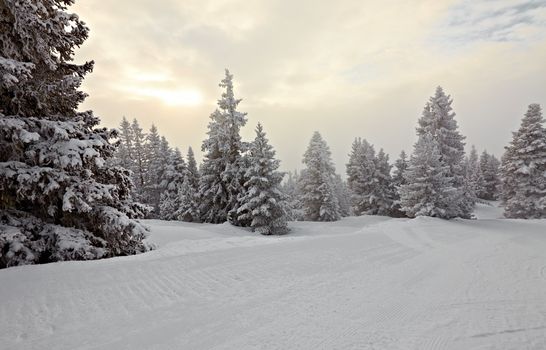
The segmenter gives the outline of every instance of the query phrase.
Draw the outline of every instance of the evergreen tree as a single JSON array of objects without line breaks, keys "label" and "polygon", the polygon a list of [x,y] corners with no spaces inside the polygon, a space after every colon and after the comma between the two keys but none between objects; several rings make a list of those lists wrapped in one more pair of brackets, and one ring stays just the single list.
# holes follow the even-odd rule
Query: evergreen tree
[{"label": "evergreen tree", "polygon": [[208,138],[203,142],[202,149],[205,153],[201,172],[199,190],[199,197],[201,201],[200,211],[204,222],[215,223],[222,223],[229,219],[236,224],[237,198],[242,191],[241,167],[244,145],[241,141],[240,130],[246,123],[246,113],[237,111],[237,107],[241,100],[234,97],[233,86],[233,75],[226,69],[224,78],[219,86],[225,89],[220,100],[218,100],[218,108],[210,115],[211,121],[208,126]]},{"label": "evergreen tree", "polygon": [[147,183],[147,160],[145,147],[146,141],[146,136],[135,117],[131,125],[131,129],[133,145],[132,151],[133,161],[133,177],[135,184],[136,197],[141,201],[145,200],[145,191]]},{"label": "evergreen tree", "polygon": [[408,167],[407,155],[406,155],[405,151],[402,150],[400,154],[398,159],[396,160],[394,164],[393,181],[395,188],[398,188],[406,183],[405,181],[404,174]]},{"label": "evergreen tree", "polygon": [[144,148],[145,152],[145,161],[147,165],[145,179],[145,196],[143,199],[144,202],[150,205],[154,208],[152,213],[153,217],[159,217],[159,212],[160,196],[163,190],[161,182],[162,176],[165,170],[165,167],[169,160],[170,154],[170,148],[165,138],[160,136],[156,126],[152,125],[146,139],[146,143]]},{"label": "evergreen tree", "polygon": [[178,148],[171,152],[169,152],[170,156],[162,176],[162,181],[161,186],[163,190],[161,194],[159,208],[159,217],[164,220],[175,220],[178,218],[176,214],[181,206],[181,199],[179,193],[181,187],[183,183],[185,174],[187,170],[185,162],[179,149]]},{"label": "evergreen tree", "polygon": [[304,155],[303,162],[307,167],[302,171],[300,181],[301,200],[306,220],[315,221],[335,221],[341,219],[340,210],[334,187],[335,169],[331,159],[331,153],[328,146],[319,133],[315,132]]},{"label": "evergreen tree", "polygon": [[481,154],[479,164],[483,179],[483,188],[479,191],[478,196],[479,198],[487,200],[498,200],[501,186],[500,179],[500,162],[494,155],[490,155],[485,151]]},{"label": "evergreen tree", "polygon": [[287,180],[282,184],[281,189],[287,198],[287,219],[291,221],[300,221],[305,220],[305,217],[301,201],[300,199],[301,195],[299,188],[299,181],[300,177],[297,171],[292,172],[288,172]]},{"label": "evergreen tree", "polygon": [[502,160],[502,200],[504,207],[504,215],[509,218],[546,218],[546,131],[540,105],[536,104],[531,104],[522,120],[519,130],[513,134],[513,139],[507,147]]},{"label": "evergreen tree", "polygon": [[393,211],[394,200],[397,198],[390,173],[391,167],[387,156],[382,149],[376,156],[374,147],[365,140],[355,139],[347,166],[348,184],[352,194],[353,212],[357,215],[391,215]]},{"label": "evergreen tree", "polygon": [[246,170],[244,178],[248,179],[244,184],[245,191],[239,196],[239,206],[237,212],[239,222],[248,222],[250,227],[263,235],[280,234],[288,233],[288,227],[286,221],[286,210],[285,197],[279,188],[285,173],[278,171],[280,161],[275,159],[275,152],[269,143],[265,133],[261,124],[258,124],[256,130],[256,137],[250,146],[247,158],[249,166]]},{"label": "evergreen tree", "polygon": [[191,222],[200,222],[199,200],[199,173],[192,148],[189,147],[187,155],[187,166],[182,185],[179,189],[178,194],[180,205],[175,214],[179,220]]},{"label": "evergreen tree", "polygon": [[184,177],[181,187],[179,189],[178,194],[180,205],[175,213],[175,217],[179,220],[189,222],[200,222],[200,212],[198,200],[199,198],[197,190],[192,186],[191,182],[191,178],[188,172],[186,170]]},{"label": "evergreen tree", "polygon": [[188,147],[187,158],[187,171],[189,172],[188,176],[191,183],[191,185],[196,191],[198,190],[199,182],[199,171],[197,165],[192,147]]},{"label": "evergreen tree", "polygon": [[451,208],[458,204],[453,202],[453,197],[456,190],[452,185],[454,180],[450,175],[450,168],[442,162],[439,144],[433,136],[429,134],[420,135],[416,144],[407,169],[404,174],[406,184],[402,185],[399,190],[400,196],[401,210],[405,212],[407,216],[411,217],[422,216],[428,216],[444,218],[454,218],[457,211]]},{"label": "evergreen tree", "polygon": [[472,145],[471,151],[468,157],[466,157],[464,166],[465,176],[465,183],[463,187],[463,191],[466,202],[471,206],[470,210],[473,209],[478,198],[478,193],[482,191],[484,186],[482,173],[479,164],[479,158],[475,147]]},{"label": "evergreen tree", "polygon": [[431,97],[424,109],[422,116],[418,122],[417,133],[419,137],[429,133],[435,139],[438,144],[440,155],[440,161],[444,163],[449,169],[449,174],[453,179],[454,194],[452,199],[457,205],[453,207],[454,213],[446,215],[465,218],[470,218],[473,210],[473,203],[468,198],[465,191],[464,150],[464,137],[459,133],[455,115],[451,107],[452,101],[451,97],[445,93],[441,87],[437,87],[435,95]]},{"label": "evergreen tree", "polygon": [[113,156],[116,147],[109,141],[118,137],[118,131],[98,127],[100,121],[91,111],[79,112],[78,107],[87,95],[78,90],[85,75],[93,69],[93,61],[79,65],[72,63],[74,49],[82,45],[88,35],[88,29],[76,15],[65,12],[73,0],[40,0],[28,1],[0,0],[0,168],[0,268],[17,265],[67,260],[83,260],[138,253],[148,249],[143,242],[147,229],[132,219],[144,213],[145,209],[131,200],[132,183],[127,170],[119,167],[105,167],[106,160]]},{"label": "evergreen tree", "polygon": [[133,137],[131,125],[127,119],[124,116],[120,124],[119,144],[116,150],[114,158],[114,164],[122,167],[129,170],[134,171],[133,150]]},{"label": "evergreen tree", "polygon": [[347,166],[348,186],[351,191],[351,197],[354,215],[372,214],[375,209],[374,189],[377,185],[377,178],[375,177],[376,169],[376,159],[374,147],[365,140],[358,138],[352,143],[352,149]]},{"label": "evergreen tree", "polygon": [[346,182],[342,179],[340,175],[336,174],[334,178],[334,188],[337,200],[338,200],[340,211],[340,216],[345,217],[352,215],[351,200],[351,194]]},{"label": "evergreen tree", "polygon": [[404,217],[405,213],[401,209],[400,202],[400,198],[399,191],[401,187],[406,184],[406,181],[404,175],[409,165],[408,162],[406,153],[402,150],[400,154],[398,159],[394,162],[394,169],[392,178],[393,194],[393,204],[392,209],[391,216],[398,217]]},{"label": "evergreen tree", "polygon": [[375,208],[372,214],[379,215],[392,215],[394,208],[394,202],[396,198],[396,191],[390,174],[392,167],[389,162],[389,156],[380,148],[375,161],[375,168],[376,170],[375,175],[377,185],[374,190],[375,204]]}]

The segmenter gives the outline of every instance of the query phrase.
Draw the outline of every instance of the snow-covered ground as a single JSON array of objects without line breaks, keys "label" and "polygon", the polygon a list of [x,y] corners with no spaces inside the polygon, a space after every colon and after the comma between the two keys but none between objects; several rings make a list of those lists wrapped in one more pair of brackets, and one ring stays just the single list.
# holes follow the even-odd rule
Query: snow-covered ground
[{"label": "snow-covered ground", "polygon": [[293,233],[282,237],[264,237],[226,225],[207,225],[151,221],[152,239],[160,249],[143,255],[88,262],[73,262],[21,267],[0,270],[0,349],[391,349],[546,349],[546,220],[498,220],[499,209],[481,204],[476,212],[479,220],[393,219],[378,217],[347,218],[337,223],[292,223]]}]

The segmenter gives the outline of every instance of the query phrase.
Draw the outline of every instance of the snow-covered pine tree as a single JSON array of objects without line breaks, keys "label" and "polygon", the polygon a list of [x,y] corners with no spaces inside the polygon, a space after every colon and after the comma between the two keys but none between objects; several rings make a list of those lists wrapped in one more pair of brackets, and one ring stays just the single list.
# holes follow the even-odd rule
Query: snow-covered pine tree
[{"label": "snow-covered pine tree", "polygon": [[396,194],[390,173],[391,167],[388,161],[388,157],[382,150],[376,155],[373,145],[364,140],[358,138],[353,142],[352,149],[347,166],[348,184],[352,194],[353,212],[357,215],[391,215]]},{"label": "snow-covered pine tree", "polygon": [[406,184],[406,181],[404,175],[408,167],[408,162],[406,153],[402,150],[400,154],[398,159],[394,162],[394,170],[392,176],[392,185],[394,189],[393,198],[393,204],[392,209],[391,216],[396,217],[404,217],[405,213],[401,211],[399,190],[401,186]]},{"label": "snow-covered pine tree", "polygon": [[464,191],[467,201],[473,208],[478,198],[478,193],[482,192],[484,184],[483,178],[479,164],[479,159],[478,154],[474,145],[473,145],[469,154],[465,159],[464,169],[465,171],[465,180]]},{"label": "snow-covered pine tree", "polygon": [[422,134],[419,138],[416,144],[407,169],[404,174],[406,180],[406,184],[402,185],[399,190],[400,196],[401,210],[405,212],[407,216],[411,217],[422,216],[429,216],[443,218],[454,218],[457,211],[452,208],[458,204],[453,202],[453,197],[456,190],[452,185],[454,180],[450,175],[449,166],[445,165],[441,158],[440,148],[435,138],[429,134]]},{"label": "snow-covered pine tree", "polygon": [[343,180],[339,174],[336,174],[334,178],[334,187],[340,210],[340,216],[345,217],[350,216],[352,213],[351,193],[347,185],[347,182]]},{"label": "snow-covered pine tree", "polygon": [[396,191],[392,180],[391,173],[392,166],[390,165],[388,156],[383,149],[380,149],[375,160],[375,176],[377,184],[373,192],[375,200],[374,199],[375,208],[372,214],[379,215],[383,215],[388,216],[393,214],[394,206],[394,202],[396,199]]},{"label": "snow-covered pine tree", "polygon": [[131,129],[133,146],[132,151],[133,161],[132,159],[133,167],[131,170],[133,171],[133,178],[135,185],[135,189],[136,197],[141,201],[145,201],[146,198],[145,191],[147,184],[147,177],[146,175],[148,166],[147,162],[145,144],[146,146],[146,136],[139,124],[137,119],[135,117],[131,124]]},{"label": "snow-covered pine tree", "polygon": [[300,199],[301,195],[299,188],[299,181],[300,177],[297,171],[291,172],[289,171],[286,181],[281,185],[281,189],[287,198],[287,219],[290,221],[300,221],[305,220],[304,213]]},{"label": "snow-covered pine tree", "polygon": [[335,221],[341,219],[340,210],[334,187],[335,169],[334,165],[331,159],[331,153],[328,146],[318,131],[312,135],[309,146],[304,155],[303,162],[307,167],[302,171],[299,183],[301,194],[301,200],[306,220],[315,221]]},{"label": "snow-covered pine tree", "polygon": [[124,116],[120,124],[119,135],[119,143],[116,150],[114,157],[114,164],[120,166],[124,168],[132,171],[134,170],[133,145],[133,138],[131,125],[129,121]]},{"label": "snow-covered pine tree", "polygon": [[285,173],[277,171],[281,162],[275,158],[275,152],[272,146],[268,142],[268,140],[261,124],[259,122],[256,128],[256,136],[253,142],[249,146],[247,157],[249,166],[244,174],[244,178],[247,179],[244,185],[244,190],[239,197],[239,204],[237,212],[238,216],[238,221],[242,223],[248,223],[251,228],[264,235],[280,234],[284,234],[288,232],[286,213],[286,198],[279,188]]},{"label": "snow-covered pine tree", "polygon": [[374,175],[376,171],[376,159],[374,147],[365,140],[358,138],[353,142],[347,166],[348,186],[351,192],[352,210],[355,215],[362,215],[370,213],[375,208],[374,203],[373,193],[377,180]]},{"label": "snow-covered pine tree", "polygon": [[200,210],[203,222],[214,223],[221,223],[227,221],[229,216],[232,223],[236,224],[237,197],[242,190],[241,167],[242,158],[241,154],[244,150],[244,145],[241,141],[240,130],[246,123],[246,113],[238,112],[237,107],[241,100],[234,97],[233,84],[233,76],[226,68],[225,77],[221,82],[219,86],[225,89],[218,101],[218,108],[210,115],[211,121],[208,126],[208,138],[203,142],[202,149],[205,153],[201,171],[199,188]]},{"label": "snow-covered pine tree", "polygon": [[146,143],[144,148],[145,152],[145,160],[147,167],[145,177],[146,186],[145,187],[145,196],[143,201],[153,207],[152,217],[159,217],[159,210],[160,198],[163,188],[161,183],[162,179],[162,175],[165,171],[165,167],[169,160],[171,151],[167,141],[159,135],[157,127],[153,123],[146,138]]},{"label": "snow-covered pine tree", "polygon": [[452,199],[457,205],[453,206],[454,213],[450,213],[446,216],[468,218],[472,217],[473,205],[465,195],[464,150],[465,143],[463,142],[465,137],[460,134],[451,105],[453,101],[449,95],[446,95],[442,88],[438,86],[434,95],[425,106],[422,116],[418,121],[417,134],[419,136],[429,134],[437,141],[440,154],[440,159],[445,165],[449,167],[449,174],[453,179],[454,194]]},{"label": "snow-covered pine tree", "polygon": [[478,193],[478,197],[482,199],[489,200],[496,200],[499,198],[501,186],[500,179],[500,162],[495,156],[485,151],[481,154],[479,164],[483,179],[484,184],[482,190]]},{"label": "snow-covered pine tree", "polygon": [[400,154],[398,159],[396,160],[394,164],[393,179],[393,183],[395,187],[395,188],[399,188],[400,186],[405,184],[405,181],[404,174],[408,166],[408,162],[406,153],[402,150]]},{"label": "snow-covered pine tree", "polygon": [[546,218],[546,129],[543,125],[545,121],[539,104],[531,104],[522,120],[519,130],[513,134],[513,139],[507,147],[502,159],[502,200],[504,207],[504,215],[509,218]]},{"label": "snow-covered pine tree", "polygon": [[200,222],[199,201],[199,173],[193,151],[190,146],[187,153],[187,166],[182,185],[179,189],[178,195],[180,203],[179,207],[175,214],[176,217],[180,220],[190,222]]},{"label": "snow-covered pine tree", "polygon": [[17,265],[67,260],[83,260],[138,253],[148,249],[143,242],[147,229],[132,218],[143,214],[144,208],[131,200],[132,183],[127,170],[119,167],[105,167],[106,160],[114,155],[115,147],[110,141],[118,136],[117,131],[98,127],[99,120],[91,111],[79,112],[77,107],[87,95],[78,90],[85,75],[93,69],[93,61],[78,65],[72,63],[74,50],[84,42],[88,35],[88,29],[78,16],[65,12],[73,0],[38,0],[30,1],[0,0],[0,232],[0,268]]},{"label": "snow-covered pine tree", "polygon": [[189,172],[188,176],[192,186],[196,191],[197,192],[199,184],[199,172],[192,147],[189,147],[187,153],[187,171]]},{"label": "snow-covered pine tree", "polygon": [[177,212],[181,206],[181,199],[179,193],[183,183],[186,171],[187,171],[185,162],[179,149],[177,147],[175,150],[170,152],[170,156],[162,176],[161,187],[163,190],[161,194],[159,208],[159,217],[163,220],[174,220],[178,219]]}]

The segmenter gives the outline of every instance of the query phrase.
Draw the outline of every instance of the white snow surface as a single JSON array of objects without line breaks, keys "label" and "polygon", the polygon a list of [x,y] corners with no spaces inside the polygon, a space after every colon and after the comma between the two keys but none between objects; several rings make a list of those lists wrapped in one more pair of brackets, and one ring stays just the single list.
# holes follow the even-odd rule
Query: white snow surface
[{"label": "white snow surface", "polygon": [[408,349],[546,349],[546,220],[516,220],[496,219],[500,212],[493,207],[480,205],[476,214],[479,220],[401,219],[368,216],[347,218],[335,223],[291,222],[292,234],[279,237],[265,237],[232,226],[156,221],[148,221],[152,233],[150,239],[160,247],[156,250],[142,255],[84,262],[68,262],[0,269],[0,349]]}]

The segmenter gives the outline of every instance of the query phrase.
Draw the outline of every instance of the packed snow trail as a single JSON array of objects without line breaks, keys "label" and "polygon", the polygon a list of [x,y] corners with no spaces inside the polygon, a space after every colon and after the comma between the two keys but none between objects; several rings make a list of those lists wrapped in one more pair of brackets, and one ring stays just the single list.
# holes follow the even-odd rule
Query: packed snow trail
[{"label": "packed snow trail", "polygon": [[264,237],[230,226],[151,221],[152,239],[160,246],[158,250],[141,255],[88,262],[72,262],[11,268],[0,271],[0,349],[364,349],[546,349],[546,220],[503,220],[495,219],[446,221],[428,218],[410,220],[379,217],[358,217],[331,223],[290,223],[294,233],[280,237]]}]

